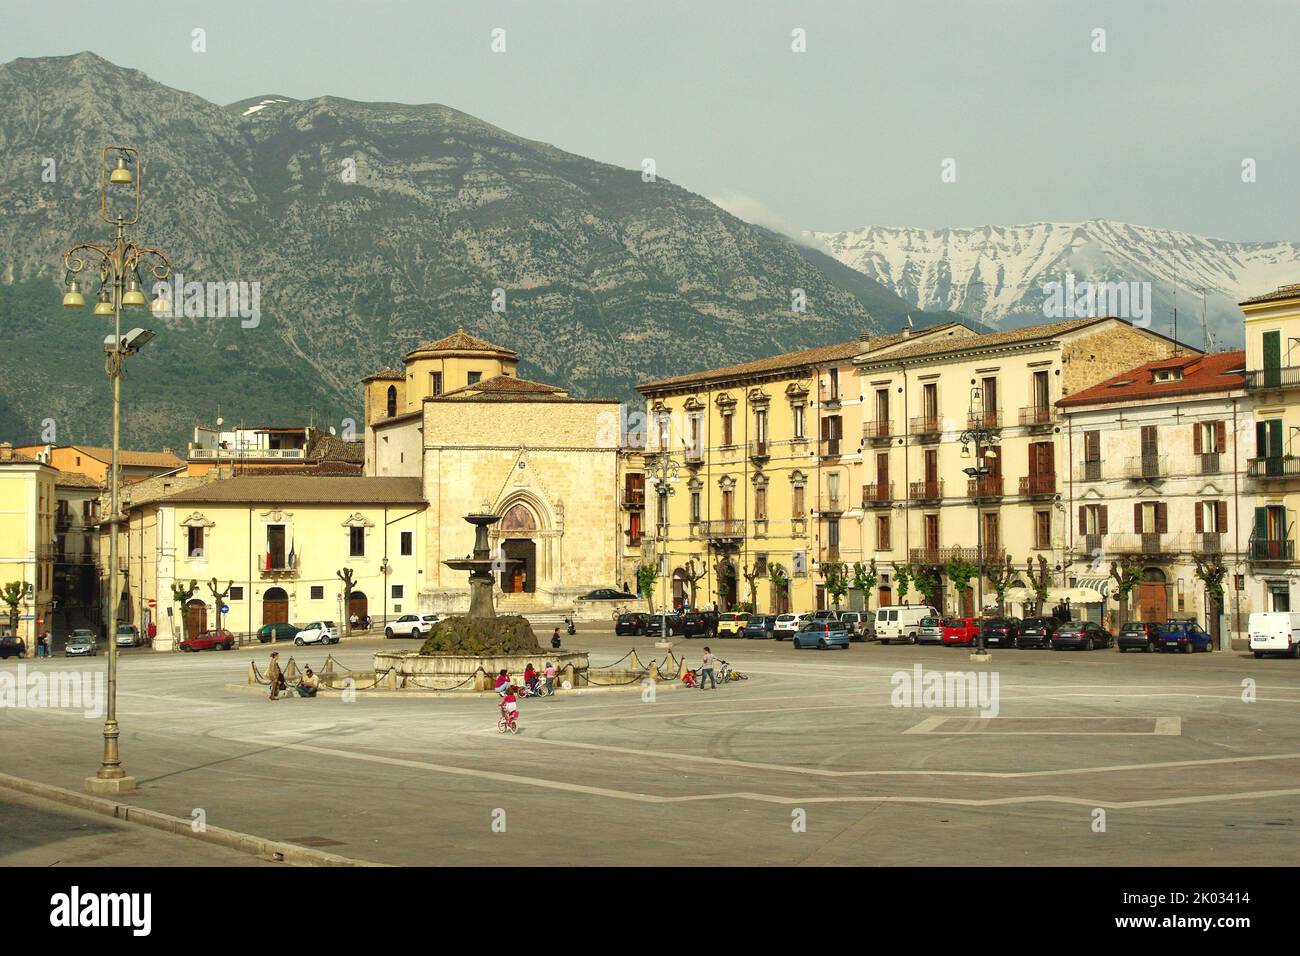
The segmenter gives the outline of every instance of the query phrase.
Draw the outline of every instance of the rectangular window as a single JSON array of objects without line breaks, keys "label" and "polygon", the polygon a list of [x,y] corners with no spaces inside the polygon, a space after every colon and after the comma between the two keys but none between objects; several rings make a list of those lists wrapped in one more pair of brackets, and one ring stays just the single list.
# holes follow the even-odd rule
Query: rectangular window
[{"label": "rectangular window", "polygon": [[759,486],[755,488],[754,509],[756,520],[766,520],[767,516],[766,499],[766,487]]},{"label": "rectangular window", "polygon": [[400,554],[403,556],[411,556],[413,553],[413,532],[409,531],[403,531],[400,535]]},{"label": "rectangular window", "polygon": [[758,410],[755,414],[755,432],[757,441],[763,444],[767,442],[768,438],[767,419],[767,414],[766,410]]},{"label": "rectangular window", "polygon": [[657,522],[660,529],[661,533],[667,529],[668,525],[668,495],[666,491],[660,491],[657,497]]},{"label": "rectangular window", "polygon": [[722,416],[723,435],[722,442],[722,446],[730,446],[734,444],[733,437],[733,415],[728,414]]},{"label": "rectangular window", "polygon": [[886,388],[876,389],[875,408],[875,412],[876,420],[879,425],[884,426],[890,421],[890,401],[889,390]]},{"label": "rectangular window", "polygon": [[939,522],[939,516],[936,514],[928,514],[924,516],[924,529],[926,548],[932,551],[937,551],[940,547]]},{"label": "rectangular window", "polygon": [[267,556],[266,567],[270,569],[282,569],[286,568],[285,528],[283,524],[267,525]]},{"label": "rectangular window", "polygon": [[792,487],[792,518],[803,518],[805,515],[805,489],[803,485],[796,485]]},{"label": "rectangular window", "polygon": [[1035,548],[1039,550],[1050,550],[1051,525],[1050,520],[1050,511],[1036,511],[1035,516]]},{"label": "rectangular window", "polygon": [[468,373],[467,380],[468,385],[473,385],[478,383],[481,379],[481,372],[474,371]]},{"label": "rectangular window", "polygon": [[398,584],[391,585],[391,599],[396,600],[404,599],[404,585]]},{"label": "rectangular window", "polygon": [[658,441],[658,449],[665,450],[669,448],[669,433],[670,421],[668,415],[662,415],[657,419]]},{"label": "rectangular window", "polygon": [[187,554],[192,558],[202,558],[204,553],[204,533],[205,529],[202,527],[187,527]]},{"label": "rectangular window", "polygon": [[1100,451],[1100,431],[1096,430],[1092,430],[1084,432],[1084,461],[1089,463],[1096,462],[1100,462],[1101,458]]},{"label": "rectangular window", "polygon": [[1033,386],[1034,406],[1036,410],[1045,411],[1050,408],[1050,398],[1049,377],[1047,371],[1035,371],[1033,377]]},{"label": "rectangular window", "polygon": [[701,519],[701,493],[697,490],[692,490],[690,494],[690,520],[692,524],[697,524]]},{"label": "rectangular window", "polygon": [[998,515],[994,513],[985,513],[983,517],[983,547],[989,551],[996,550],[1000,547],[1000,527]]},{"label": "rectangular window", "polygon": [[937,420],[938,416],[937,387],[937,383],[928,383],[923,386],[922,395],[922,413],[925,418],[932,421]]},{"label": "rectangular window", "polygon": [[442,372],[430,372],[430,392],[431,396],[438,396],[442,394]]},{"label": "rectangular window", "polygon": [[244,598],[244,586],[232,586],[228,596],[228,600],[233,601],[242,601]]},{"label": "rectangular window", "polygon": [[839,372],[838,368],[831,368],[829,371],[829,393],[828,398],[831,400],[838,400],[840,396],[839,393]]},{"label": "rectangular window", "polygon": [[310,588],[310,599],[318,601],[324,599],[324,587],[321,585],[312,585]]},{"label": "rectangular window", "polygon": [[998,406],[999,397],[996,377],[982,377],[981,384],[981,400],[984,424],[995,427],[998,423]]},{"label": "rectangular window", "polygon": [[355,557],[363,557],[365,554],[365,529],[362,527],[354,527],[349,529],[350,535],[350,556]]},{"label": "rectangular window", "polygon": [[884,515],[877,517],[877,551],[888,551],[892,549],[891,540],[891,521],[890,516]]},{"label": "rectangular window", "polygon": [[806,438],[805,427],[805,406],[801,405],[793,406],[793,432],[795,440],[803,440]]}]

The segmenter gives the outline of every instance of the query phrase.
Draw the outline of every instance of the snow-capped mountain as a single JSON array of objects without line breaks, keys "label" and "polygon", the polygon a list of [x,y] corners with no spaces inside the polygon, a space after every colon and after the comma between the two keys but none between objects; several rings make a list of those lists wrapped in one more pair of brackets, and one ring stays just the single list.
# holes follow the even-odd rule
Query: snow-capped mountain
[{"label": "snow-capped mountain", "polygon": [[808,234],[838,260],[871,277],[921,309],[950,309],[999,327],[1020,326],[1058,316],[1050,312],[1062,299],[1048,283],[1123,283],[1134,295],[1131,319],[1147,309],[1153,330],[1169,334],[1175,304],[1178,310],[1178,338],[1199,346],[1203,288],[1207,323],[1217,346],[1235,346],[1242,342],[1242,323],[1237,301],[1300,280],[1300,244],[1291,242],[1243,243],[1105,220],[1074,223],[1043,223],[934,230],[872,226],[841,233],[817,232]]}]

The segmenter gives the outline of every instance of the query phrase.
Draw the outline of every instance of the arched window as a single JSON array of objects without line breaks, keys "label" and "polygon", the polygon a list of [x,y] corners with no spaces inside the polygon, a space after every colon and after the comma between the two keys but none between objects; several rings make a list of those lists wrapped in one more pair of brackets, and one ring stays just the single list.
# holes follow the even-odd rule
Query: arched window
[{"label": "arched window", "polygon": [[389,386],[387,393],[387,413],[388,417],[392,417],[396,415],[397,397],[395,386]]}]

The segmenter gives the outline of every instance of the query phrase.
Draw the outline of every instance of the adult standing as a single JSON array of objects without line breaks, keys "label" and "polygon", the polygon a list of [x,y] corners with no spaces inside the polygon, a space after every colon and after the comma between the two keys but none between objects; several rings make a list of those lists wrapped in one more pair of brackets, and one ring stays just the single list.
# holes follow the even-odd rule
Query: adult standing
[{"label": "adult standing", "polygon": [[700,689],[704,690],[704,683],[707,677],[711,689],[716,689],[716,684],[714,678],[714,666],[715,658],[709,646],[705,646],[703,659],[700,673],[699,684]]},{"label": "adult standing", "polygon": [[270,665],[268,671],[268,675],[270,686],[270,700],[278,700],[278,693],[284,680],[278,659],[280,653],[273,651],[270,658]]}]

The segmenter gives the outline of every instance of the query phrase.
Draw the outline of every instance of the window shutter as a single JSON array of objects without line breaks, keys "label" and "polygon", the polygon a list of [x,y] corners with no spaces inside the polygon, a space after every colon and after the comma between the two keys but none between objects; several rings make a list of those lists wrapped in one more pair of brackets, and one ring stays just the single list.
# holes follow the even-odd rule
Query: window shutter
[{"label": "window shutter", "polygon": [[1160,534],[1167,534],[1167,504],[1164,502],[1156,502],[1156,532]]},{"label": "window shutter", "polygon": [[1256,457],[1265,457],[1268,453],[1268,446],[1266,424],[1261,421],[1256,421]]},{"label": "window shutter", "polygon": [[1227,530],[1227,502],[1221,500],[1216,502],[1217,521],[1215,530],[1221,533]]},{"label": "window shutter", "polygon": [[1086,507],[1081,505],[1078,509],[1078,534],[1083,535],[1087,534],[1086,521]]},{"label": "window shutter", "polygon": [[1204,532],[1203,521],[1203,510],[1204,502],[1198,500],[1194,505],[1195,527],[1195,532],[1199,534]]},{"label": "window shutter", "polygon": [[1142,533],[1142,504],[1135,502],[1134,505],[1134,533]]},{"label": "window shutter", "polygon": [[1220,454],[1226,452],[1226,423],[1222,420],[1214,422],[1215,430],[1215,452]]},{"label": "window shutter", "polygon": [[1108,534],[1108,505],[1101,505],[1099,509],[1099,533],[1103,535]]},{"label": "window shutter", "polygon": [[1193,448],[1195,456],[1203,454],[1202,435],[1202,431],[1200,423],[1195,423],[1192,425],[1193,431]]}]

